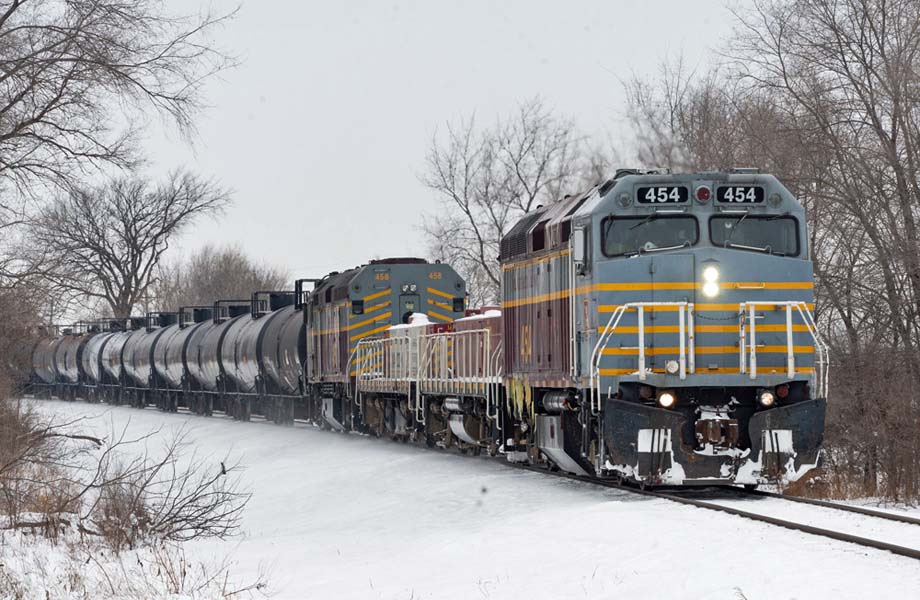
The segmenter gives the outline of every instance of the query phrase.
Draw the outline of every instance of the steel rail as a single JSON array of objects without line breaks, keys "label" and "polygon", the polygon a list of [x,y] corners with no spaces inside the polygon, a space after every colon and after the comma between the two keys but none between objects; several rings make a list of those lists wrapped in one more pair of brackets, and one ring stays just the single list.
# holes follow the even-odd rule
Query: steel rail
[{"label": "steel rail", "polygon": [[[884,551],[920,561],[920,550],[899,545],[787,520],[706,501],[689,498],[665,492],[637,488],[609,480],[579,476],[567,473],[553,472],[536,466],[507,463],[510,465],[523,470],[546,474],[645,496],[666,500],[685,505],[703,509],[716,511],[752,520],[835,540]],[[860,510],[851,511],[874,517],[889,518],[890,514],[866,509],[867,513]],[[907,522],[900,518],[891,519],[920,525],[920,520],[906,517]],[[832,508],[839,508],[843,506],[828,502]],[[757,491],[747,491],[742,493],[757,495]],[[779,498],[787,499],[791,497],[775,494]],[[767,496],[772,493],[761,492]],[[841,509],[856,508],[860,507],[848,507]],[[819,503],[824,501],[813,501]]]},{"label": "steel rail", "polygon": [[850,505],[830,501],[794,496],[789,496],[777,493],[758,490],[742,490],[737,488],[733,490],[739,492],[743,495],[747,495],[772,498],[829,508],[883,519],[916,525],[920,525],[920,518],[863,507]]}]

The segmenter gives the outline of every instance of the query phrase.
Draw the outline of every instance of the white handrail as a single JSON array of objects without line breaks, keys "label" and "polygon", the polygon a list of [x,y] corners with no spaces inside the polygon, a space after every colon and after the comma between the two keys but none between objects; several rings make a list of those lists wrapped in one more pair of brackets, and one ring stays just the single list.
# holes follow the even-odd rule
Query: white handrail
[{"label": "white handrail", "polygon": [[680,357],[681,379],[685,379],[687,373],[695,374],[695,338],[693,312],[694,304],[686,301],[680,302],[636,302],[624,304],[616,307],[598,338],[591,355],[591,404],[592,414],[597,415],[601,410],[600,371],[600,364],[604,351],[625,313],[635,309],[637,313],[638,353],[638,377],[642,382],[647,378],[645,342],[645,328],[644,317],[646,308],[667,307],[678,307],[679,317]]},{"label": "white handrail", "polygon": [[[751,379],[757,379],[756,307],[783,307],[785,315],[786,353],[786,374],[791,380],[796,374],[793,327],[793,308],[798,312],[815,345],[816,353],[816,398],[826,398],[828,386],[829,354],[827,346],[817,332],[817,328],[813,315],[804,301],[757,300],[741,303],[739,308],[740,322],[739,328],[740,334],[740,373],[748,372]],[[748,331],[748,343],[745,349],[745,327]],[[747,355],[748,365],[744,364]]]}]

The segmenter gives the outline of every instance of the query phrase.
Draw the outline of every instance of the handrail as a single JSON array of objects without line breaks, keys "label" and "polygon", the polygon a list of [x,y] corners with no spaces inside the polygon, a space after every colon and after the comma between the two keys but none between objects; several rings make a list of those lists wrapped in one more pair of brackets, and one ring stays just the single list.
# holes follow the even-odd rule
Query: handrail
[{"label": "handrail", "polygon": [[817,349],[816,369],[816,397],[825,399],[828,387],[829,352],[826,344],[817,332],[817,325],[811,312],[804,301],[778,301],[758,300],[741,303],[739,309],[739,353],[740,373],[749,373],[751,379],[756,379],[757,375],[756,309],[758,306],[783,307],[785,315],[786,351],[786,371],[789,378],[793,378],[796,374],[793,328],[793,308],[800,316]]},{"label": "handrail", "polygon": [[[814,341],[816,350],[816,397],[825,399],[828,387],[829,353],[827,346],[818,333],[813,315],[804,301],[788,301],[759,300],[740,303],[738,340],[739,346],[739,373],[748,374],[753,381],[758,377],[756,307],[781,307],[785,313],[786,355],[786,374],[791,380],[796,374],[796,357],[793,332],[793,315],[797,312],[801,317],[808,332]],[[623,315],[634,310],[637,314],[638,356],[637,374],[640,381],[646,380],[648,373],[646,367],[645,328],[644,318],[646,309],[661,306],[678,306],[678,331],[679,339],[678,374],[681,379],[686,379],[686,375],[696,373],[694,304],[689,302],[633,302],[616,307],[599,336],[591,354],[591,410],[594,415],[600,414],[602,406],[600,383],[600,364],[606,348],[621,322]]]},{"label": "handrail", "polygon": [[578,354],[577,331],[577,311],[576,302],[577,298],[576,287],[576,273],[574,257],[574,236],[571,236],[569,242],[569,259],[568,263],[569,273],[569,295],[570,359],[570,375],[573,380],[579,375],[578,362],[579,358]]},{"label": "handrail", "polygon": [[633,310],[637,311],[638,325],[638,365],[637,370],[640,381],[647,379],[645,343],[645,328],[644,317],[646,308],[665,307],[677,307],[679,315],[679,378],[685,380],[688,373],[695,374],[695,340],[693,312],[695,304],[685,301],[680,302],[633,302],[618,306],[611,315],[606,326],[600,334],[591,354],[591,406],[592,414],[597,415],[601,412],[600,363],[605,349],[625,313]]}]

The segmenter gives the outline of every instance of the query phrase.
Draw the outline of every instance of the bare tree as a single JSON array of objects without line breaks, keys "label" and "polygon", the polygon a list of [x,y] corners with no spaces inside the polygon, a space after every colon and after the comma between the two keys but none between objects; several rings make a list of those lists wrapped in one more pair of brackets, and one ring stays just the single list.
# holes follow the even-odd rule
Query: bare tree
[{"label": "bare tree", "polygon": [[497,260],[501,238],[521,215],[541,204],[551,203],[561,198],[566,191],[573,191],[587,179],[595,177],[603,162],[597,153],[589,152],[585,137],[579,134],[571,121],[554,116],[538,98],[521,105],[515,114],[489,129],[479,129],[473,116],[446,126],[446,136],[435,135],[426,160],[426,170],[421,179],[424,185],[435,192],[439,211],[425,216],[422,228],[429,241],[429,249],[435,257],[450,263],[467,279],[473,304],[497,302],[501,278]]},{"label": "bare tree", "polygon": [[137,128],[124,128],[125,123],[141,124],[144,111],[151,108],[174,122],[185,132],[192,130],[192,116],[201,105],[200,88],[207,77],[233,64],[233,60],[215,48],[207,36],[230,15],[205,14],[197,17],[169,16],[160,0],[0,0],[0,200],[0,207],[13,215],[21,213],[9,195],[29,196],[36,184],[69,185],[90,166],[113,165],[126,168],[137,162],[134,140]]},{"label": "bare tree", "polygon": [[238,476],[240,467],[227,458],[206,460],[186,452],[188,445],[186,432],[181,430],[166,441],[159,452],[148,447],[159,431],[133,438],[127,434],[127,427],[111,431],[103,437],[86,432],[88,421],[79,418],[65,423],[38,413],[22,403],[0,400],[0,508],[6,529],[34,528],[55,536],[59,527],[72,527],[84,534],[101,537],[116,551],[151,541],[181,542],[203,537],[224,538],[235,534],[239,527],[241,514],[251,496],[241,489]]},{"label": "bare tree", "polygon": [[212,181],[204,180],[188,173],[174,172],[163,182],[156,185],[142,178],[117,178],[100,187],[77,190],[53,202],[33,223],[31,229],[31,246],[60,259],[45,273],[62,290],[78,294],[85,298],[103,300],[116,318],[125,318],[143,301],[156,277],[158,266],[172,239],[198,218],[219,213],[230,202],[228,193]]},{"label": "bare tree", "polygon": [[239,246],[219,247],[206,245],[185,260],[162,265],[153,292],[158,308],[167,311],[190,305],[208,305],[219,299],[229,299],[248,298],[253,291],[285,290],[291,286],[290,274],[284,269],[275,266],[254,262]]}]

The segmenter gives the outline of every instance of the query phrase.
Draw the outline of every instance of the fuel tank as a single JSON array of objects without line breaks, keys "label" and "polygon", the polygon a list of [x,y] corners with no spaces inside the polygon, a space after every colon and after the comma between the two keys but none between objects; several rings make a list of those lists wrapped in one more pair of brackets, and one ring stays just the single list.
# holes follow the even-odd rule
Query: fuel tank
[{"label": "fuel tank", "polygon": [[[132,344],[133,337],[129,338],[128,345],[125,350],[126,363],[130,364],[129,373],[142,388],[151,386],[154,373],[154,355],[163,335],[169,331],[171,326],[177,323],[177,315],[173,313],[149,313],[146,318],[146,322],[144,330],[146,334],[138,337],[136,343]],[[127,354],[130,346],[131,354]]]},{"label": "fuel tank", "polygon": [[[202,366],[202,343],[208,335],[217,325],[211,319],[186,328],[187,333],[180,360],[188,372],[191,379],[201,387],[207,390],[216,390],[216,383],[214,379],[210,379]],[[172,345],[169,350],[170,354],[167,360],[171,372],[179,369]]]},{"label": "fuel tank", "polygon": [[[208,328],[201,333],[200,337],[196,336],[194,349],[190,343],[187,358],[190,372],[204,389],[211,391],[217,390],[217,382],[222,373],[222,345],[227,334],[243,318],[250,317],[250,304],[245,301],[218,301],[215,305],[215,314],[214,325]],[[197,364],[195,369],[192,368],[193,351],[197,349]]]},{"label": "fuel tank", "polygon": [[292,305],[273,312],[263,329],[261,344],[258,350],[258,356],[266,376],[281,394],[295,394],[300,392],[300,381],[304,360],[303,349],[305,345],[305,327],[302,310],[298,310]]},{"label": "fuel tank", "polygon": [[115,334],[111,332],[104,332],[92,336],[86,343],[83,348],[81,355],[81,361],[82,369],[89,383],[94,384],[100,383],[102,372],[102,357],[104,349],[108,342]]},{"label": "fuel tank", "polygon": [[134,332],[130,331],[121,331],[113,334],[105,345],[102,350],[102,364],[104,372],[110,377],[116,381],[120,380],[121,376],[124,371],[124,367],[122,359],[122,353],[125,345],[128,339]]},{"label": "fuel tank", "polygon": [[250,313],[234,319],[229,325],[220,348],[220,360],[223,371],[239,392],[252,392],[255,388],[255,382],[259,372],[255,349],[265,318],[255,319]]},{"label": "fuel tank", "polygon": [[171,388],[176,389],[181,387],[184,369],[182,361],[182,350],[190,332],[190,328],[183,328],[177,323],[164,328],[153,352],[153,368],[157,375]]},{"label": "fuel tank", "polygon": [[65,335],[57,346],[54,354],[55,368],[57,372],[58,380],[64,383],[77,383],[80,375],[79,352],[89,336],[81,335]]},{"label": "fuel tank", "polygon": [[136,385],[140,387],[147,387],[148,383],[147,370],[150,368],[148,363],[147,368],[142,364],[138,364],[139,350],[145,337],[150,335],[146,328],[142,327],[131,332],[125,342],[122,352],[122,360],[125,372],[130,380],[130,384]]},{"label": "fuel tank", "polygon": [[47,384],[55,383],[57,379],[57,374],[54,362],[54,356],[57,346],[63,341],[63,337],[47,337],[41,339],[36,346],[33,352],[33,369],[37,377],[43,382]]}]

